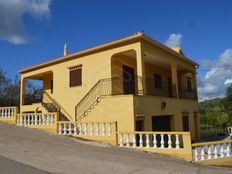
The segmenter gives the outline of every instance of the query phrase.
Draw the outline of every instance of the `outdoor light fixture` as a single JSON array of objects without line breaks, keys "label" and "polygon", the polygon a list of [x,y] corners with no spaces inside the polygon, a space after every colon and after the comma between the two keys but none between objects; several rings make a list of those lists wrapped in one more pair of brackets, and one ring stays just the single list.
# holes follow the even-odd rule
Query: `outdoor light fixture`
[{"label": "outdoor light fixture", "polygon": [[164,110],[166,107],[166,102],[164,100],[161,104],[161,110]]}]

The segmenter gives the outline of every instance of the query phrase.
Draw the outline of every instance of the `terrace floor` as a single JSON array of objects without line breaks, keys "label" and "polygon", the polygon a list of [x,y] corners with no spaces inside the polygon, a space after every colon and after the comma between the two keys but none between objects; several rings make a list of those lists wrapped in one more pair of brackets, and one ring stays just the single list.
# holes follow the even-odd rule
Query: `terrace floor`
[{"label": "terrace floor", "polygon": [[[54,135],[33,129],[18,127],[12,125],[0,123],[0,156],[43,171],[50,173],[60,173],[64,174],[79,173],[83,173],[87,174],[96,173],[106,174],[111,173],[131,173],[162,174],[160,173],[185,174],[227,174],[232,173],[231,168],[216,167],[200,165],[186,162],[181,160],[166,156],[138,151],[131,149],[115,147],[103,144],[79,140],[65,136]],[[0,165],[0,172],[2,168],[8,167]]]}]

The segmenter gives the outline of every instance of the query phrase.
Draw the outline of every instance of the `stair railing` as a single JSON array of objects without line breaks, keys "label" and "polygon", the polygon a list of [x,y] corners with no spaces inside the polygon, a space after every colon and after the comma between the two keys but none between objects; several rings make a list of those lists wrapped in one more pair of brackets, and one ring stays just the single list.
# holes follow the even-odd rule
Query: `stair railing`
[{"label": "stair railing", "polygon": [[131,80],[132,79],[128,79],[128,81],[122,77],[113,77],[115,78],[111,78],[103,79],[99,80],[90,90],[80,101],[76,106],[75,109],[75,117],[77,122],[81,120],[86,114],[88,110],[92,107],[98,102],[99,102],[101,97],[104,96],[116,95],[135,94],[141,94],[143,90],[142,87],[142,78],[140,77],[135,77],[134,81],[134,85],[130,86]]},{"label": "stair railing", "polygon": [[54,104],[57,109],[58,109],[58,113],[60,114],[61,113],[65,115],[70,121],[73,121],[73,118],[72,117],[60,104],[54,99],[44,90],[43,91],[43,100],[45,96],[49,101],[49,103],[50,103]]}]

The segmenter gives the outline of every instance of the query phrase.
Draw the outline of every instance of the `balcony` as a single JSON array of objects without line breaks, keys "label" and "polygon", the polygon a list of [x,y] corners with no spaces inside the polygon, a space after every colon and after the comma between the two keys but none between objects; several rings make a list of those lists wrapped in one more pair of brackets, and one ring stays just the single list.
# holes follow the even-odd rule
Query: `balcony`
[{"label": "balcony", "polygon": [[196,100],[197,98],[197,94],[196,90],[191,89],[184,87],[179,87],[179,98],[187,99],[191,99]]},{"label": "balcony", "polygon": [[148,79],[147,77],[146,82],[147,95],[159,96],[166,97],[175,98],[177,97],[176,90],[176,85],[172,84],[169,82],[158,82],[158,83],[153,79]]}]

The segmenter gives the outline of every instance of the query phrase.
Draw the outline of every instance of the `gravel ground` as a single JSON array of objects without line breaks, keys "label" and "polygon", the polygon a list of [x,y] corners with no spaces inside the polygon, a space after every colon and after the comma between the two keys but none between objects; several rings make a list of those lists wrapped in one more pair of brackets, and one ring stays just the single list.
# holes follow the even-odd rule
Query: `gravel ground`
[{"label": "gravel ground", "polygon": [[[186,162],[181,160],[156,154],[142,152],[130,149],[115,147],[99,143],[79,140],[65,136],[54,135],[33,129],[17,127],[16,126],[0,123],[0,156],[16,161],[21,164],[22,168],[18,169],[20,171],[29,166],[36,169],[50,173],[69,174],[92,174],[96,173],[107,174],[111,173],[142,174],[208,174],[232,174],[232,169],[230,168],[205,166]],[[2,173],[4,166],[0,164],[0,174],[6,174]]]}]

